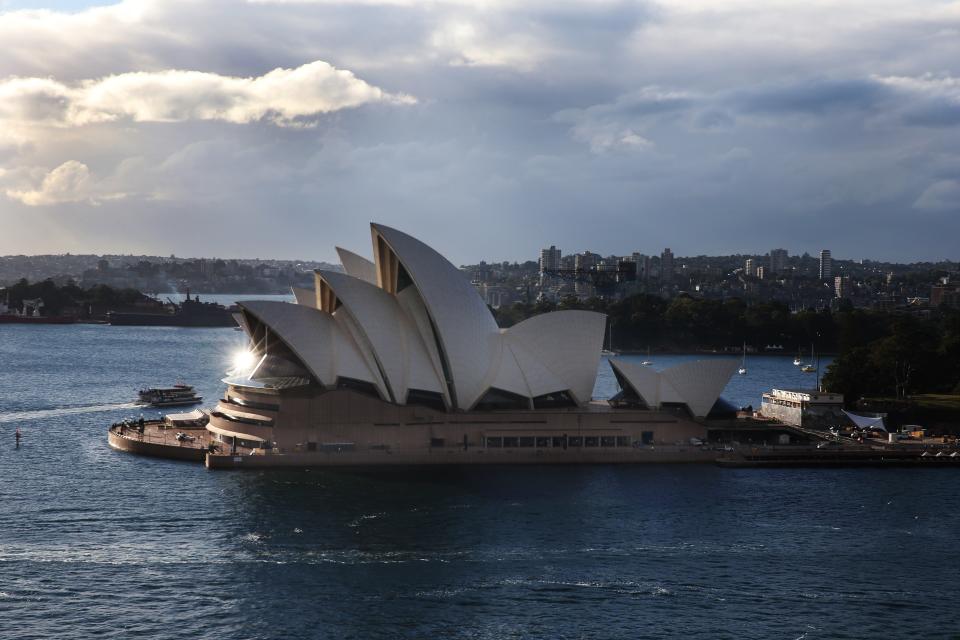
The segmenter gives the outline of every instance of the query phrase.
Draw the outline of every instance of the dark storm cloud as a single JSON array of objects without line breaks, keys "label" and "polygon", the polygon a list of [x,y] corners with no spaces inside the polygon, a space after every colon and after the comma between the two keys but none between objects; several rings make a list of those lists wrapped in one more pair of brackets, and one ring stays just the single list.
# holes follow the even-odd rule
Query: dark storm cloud
[{"label": "dark storm cloud", "polygon": [[853,78],[841,79],[825,79],[813,78],[796,82],[775,84],[749,88],[733,92],[728,98],[728,102],[743,113],[780,114],[799,114],[822,115],[832,111],[846,111],[869,112],[880,108],[891,96],[891,90],[874,80]]},{"label": "dark storm cloud", "polygon": [[[368,220],[379,220],[425,237],[459,262],[487,259],[526,259],[553,242],[567,251],[656,252],[669,245],[679,254],[758,251],[774,245],[815,253],[828,236],[835,255],[860,257],[866,242],[876,257],[911,257],[955,251],[960,153],[960,41],[948,32],[960,19],[954,5],[857,0],[829,6],[797,2],[523,2],[266,2],[129,0],[121,5],[77,14],[0,14],[0,94],[9,76],[53,82],[68,89],[67,102],[53,100],[42,123],[6,114],[0,125],[0,221],[9,232],[0,240],[0,253],[22,248],[114,251],[129,246],[164,253],[301,256],[334,259],[324,248],[338,243],[366,253]],[[171,121],[142,120],[158,109],[151,99],[117,119],[77,125],[77,113],[89,113],[91,102],[76,98],[78,89],[124,72],[201,71],[217,78],[260,79],[275,68],[296,69],[320,60],[389,95],[416,98],[373,101],[321,111],[288,89],[280,96],[254,94],[265,107],[204,120],[175,106],[190,95],[164,94]],[[216,90],[201,106],[236,104],[236,91]],[[269,110],[279,96],[297,104],[281,122]],[[15,90],[0,105],[29,104],[29,92]],[[175,231],[185,226],[199,230],[187,239]],[[15,223],[43,217],[46,226]]]}]

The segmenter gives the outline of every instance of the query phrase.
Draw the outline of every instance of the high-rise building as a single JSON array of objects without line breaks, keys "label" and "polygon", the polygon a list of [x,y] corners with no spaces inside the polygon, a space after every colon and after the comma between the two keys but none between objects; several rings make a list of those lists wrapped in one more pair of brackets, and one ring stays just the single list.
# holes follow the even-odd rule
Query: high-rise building
[{"label": "high-rise building", "polygon": [[540,287],[550,286],[554,283],[555,277],[548,272],[557,270],[561,268],[561,250],[552,245],[550,248],[541,249],[539,258],[540,282]]},{"label": "high-rise building", "polygon": [[848,276],[835,276],[834,281],[835,297],[839,299],[849,298],[850,294],[849,287],[849,280]]},{"label": "high-rise building", "polygon": [[665,248],[661,255],[660,274],[661,282],[665,285],[672,284],[674,273],[674,255],[670,248]]},{"label": "high-rise building", "polygon": [[486,283],[490,281],[492,273],[490,266],[485,261],[481,261],[474,272],[472,280],[477,283]]},{"label": "high-rise building", "polygon": [[788,254],[787,250],[781,248],[771,250],[769,256],[769,264],[770,272],[774,274],[779,274],[785,272],[787,267]]},{"label": "high-rise building", "polygon": [[578,296],[587,297],[594,295],[594,287],[588,273],[593,271],[599,259],[598,255],[588,251],[581,252],[575,255],[575,269],[577,273],[575,284],[575,291]]},{"label": "high-rise building", "polygon": [[745,260],[745,266],[744,268],[746,277],[755,277],[757,273],[756,268],[755,261],[752,257]]},{"label": "high-rise building", "polygon": [[638,281],[644,281],[648,279],[650,275],[650,259],[647,255],[635,252],[631,255],[636,265],[636,276]]},{"label": "high-rise building", "polygon": [[768,277],[768,268],[762,265],[756,268],[756,272],[758,279],[763,280]]},{"label": "high-rise building", "polygon": [[819,276],[820,280],[829,280],[832,276],[832,263],[831,250],[825,249],[820,252],[819,267]]}]

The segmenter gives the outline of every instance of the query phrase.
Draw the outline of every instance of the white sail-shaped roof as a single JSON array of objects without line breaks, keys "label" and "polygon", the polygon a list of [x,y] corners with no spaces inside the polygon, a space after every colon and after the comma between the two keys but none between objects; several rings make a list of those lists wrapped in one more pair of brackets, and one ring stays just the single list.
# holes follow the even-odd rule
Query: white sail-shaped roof
[{"label": "white sail-shaped roof", "polygon": [[295,286],[291,288],[297,304],[315,308],[317,307],[316,291],[309,289]]},{"label": "white sail-shaped roof", "polygon": [[[605,315],[597,312],[574,310],[547,313],[531,317],[506,330],[504,336],[512,347],[531,356],[542,368],[528,367],[527,381],[534,396],[555,391],[569,390],[579,404],[590,400],[594,386],[605,329]],[[557,381],[561,381],[562,387],[550,389]],[[550,377],[543,377],[543,369],[550,373]]]},{"label": "white sail-shaped roof", "polygon": [[701,360],[684,363],[659,372],[621,359],[613,359],[609,362],[639,397],[651,408],[657,408],[666,403],[677,403],[686,405],[694,417],[706,417],[739,365],[738,361],[731,359],[719,359]]},{"label": "white sail-shaped roof", "polygon": [[684,363],[662,371],[661,375],[685,402],[695,417],[706,417],[732,376],[738,369],[739,363],[732,359],[711,359]]},{"label": "white sail-shaped roof", "polygon": [[335,247],[346,274],[375,285],[377,281],[376,267],[374,263],[367,259],[357,254],[340,247]]},{"label": "white sail-shaped roof", "polygon": [[660,388],[662,379],[659,373],[650,367],[637,364],[622,359],[611,359],[609,362],[612,368],[617,372],[648,407],[657,408],[660,404]]},{"label": "white sail-shaped roof", "polygon": [[338,316],[347,313],[360,334],[357,341],[366,343],[382,373],[393,400],[402,404],[410,388],[439,393],[444,393],[444,385],[434,369],[425,346],[413,320],[407,316],[396,297],[363,280],[340,273],[329,271],[319,271],[318,275],[323,287],[329,287],[335,309],[328,309]]},{"label": "white sail-shaped roof", "polygon": [[332,316],[309,306],[273,301],[254,300],[237,302],[240,307],[268,328],[273,335],[283,341],[320,383],[328,387],[335,385],[339,378],[347,378],[370,383],[378,387],[382,387],[380,376],[369,368],[353,339],[341,328]]},{"label": "white sail-shaped roof", "polygon": [[[265,326],[270,339],[279,338],[322,384],[347,386],[363,391],[360,381],[374,386],[381,397],[400,404],[441,402],[452,410],[493,409],[510,404],[535,408],[559,401],[589,402],[600,357],[605,323],[604,315],[586,311],[562,311],[534,317],[502,331],[483,300],[461,271],[434,250],[411,236],[376,223],[371,227],[375,263],[344,249],[337,248],[345,273],[327,271],[315,272],[315,288],[293,288],[297,304],[255,301],[241,303],[251,336],[262,339]],[[658,382],[658,396],[680,396],[673,384],[664,378]]]},{"label": "white sail-shaped roof", "polygon": [[500,351],[500,360],[495,369],[494,377],[488,382],[488,388],[498,389],[529,398],[533,397],[525,375],[514,354],[513,350],[505,345]]},{"label": "white sail-shaped roof", "polygon": [[[487,389],[485,382],[500,356],[501,342],[499,327],[479,294],[462,273],[442,256],[424,243],[400,231],[374,223],[372,229],[379,285],[389,293],[395,293],[406,285],[416,287],[432,323],[439,346],[441,360],[449,377],[449,386],[456,408],[470,409]],[[405,282],[404,275],[411,281]]]}]

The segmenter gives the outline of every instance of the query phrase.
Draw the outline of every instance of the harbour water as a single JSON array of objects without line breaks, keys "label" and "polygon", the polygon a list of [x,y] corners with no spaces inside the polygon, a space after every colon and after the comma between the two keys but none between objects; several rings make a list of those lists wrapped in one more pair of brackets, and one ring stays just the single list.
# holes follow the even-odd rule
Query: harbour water
[{"label": "harbour water", "polygon": [[[952,597],[959,587],[960,475],[953,469],[726,469],[692,466],[473,469],[416,473],[360,474],[297,470],[261,472],[208,472],[200,465],[136,457],[108,449],[104,430],[111,421],[139,414],[130,404],[138,387],[187,380],[210,402],[223,390],[219,380],[244,337],[231,329],[0,325],[0,633],[1,638],[575,638],[960,638],[960,617]],[[735,377],[724,394],[732,403],[758,405],[761,391],[772,386],[810,386],[813,376],[799,373],[790,356],[748,358],[748,375]],[[602,365],[596,395],[610,395],[614,381]],[[694,356],[653,356],[657,368]],[[24,434],[19,450],[13,440],[17,426]]]}]

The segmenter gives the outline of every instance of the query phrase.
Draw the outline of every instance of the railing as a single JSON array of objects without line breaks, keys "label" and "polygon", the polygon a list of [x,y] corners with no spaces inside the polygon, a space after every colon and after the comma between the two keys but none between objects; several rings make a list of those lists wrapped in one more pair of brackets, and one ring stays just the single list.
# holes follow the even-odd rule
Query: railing
[{"label": "railing", "polygon": [[203,435],[195,436],[195,440],[178,440],[175,433],[172,429],[159,432],[140,432],[137,426],[127,427],[122,430],[119,426],[115,425],[111,427],[111,432],[116,436],[132,441],[169,446],[177,446],[183,448],[207,449],[208,447]]}]

